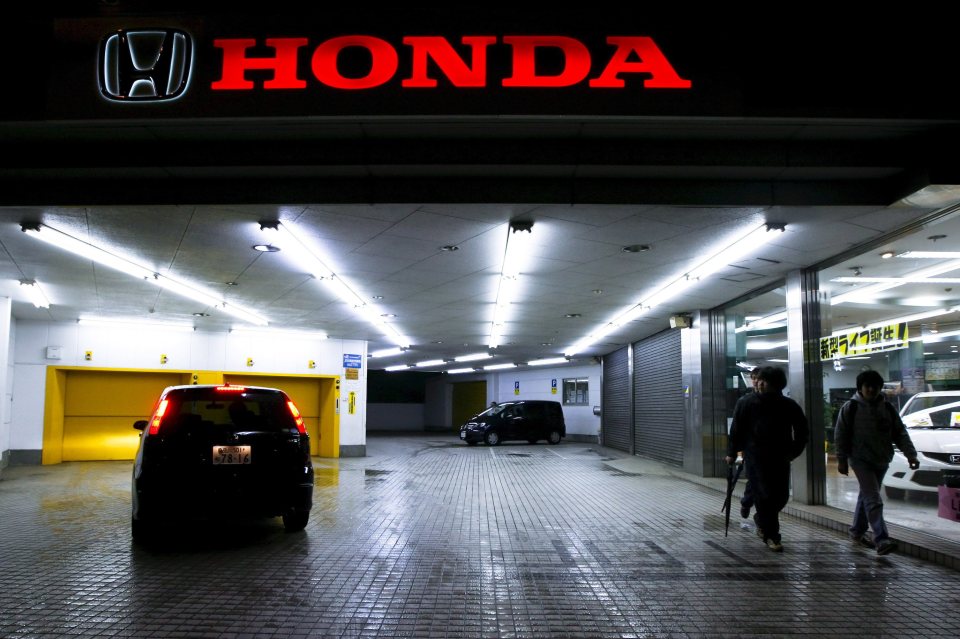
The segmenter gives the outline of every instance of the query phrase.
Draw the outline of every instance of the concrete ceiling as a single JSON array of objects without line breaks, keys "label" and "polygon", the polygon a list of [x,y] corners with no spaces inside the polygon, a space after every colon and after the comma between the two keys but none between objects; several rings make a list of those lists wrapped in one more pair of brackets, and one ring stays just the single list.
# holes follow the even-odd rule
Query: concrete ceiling
[{"label": "concrete ceiling", "polygon": [[[653,310],[584,352],[582,356],[599,355],[668,328],[670,314],[715,306],[776,282],[791,270],[815,264],[912,222],[931,209],[911,206],[745,207],[403,203],[366,205],[309,204],[172,206],[0,207],[0,294],[11,296],[16,319],[71,321],[88,315],[188,322],[199,330],[222,331],[243,323],[225,314],[31,238],[20,230],[22,222],[38,222],[121,254],[157,272],[193,282],[233,303],[261,312],[273,327],[322,331],[336,338],[369,340],[371,351],[392,345],[376,327],[364,321],[285,253],[260,253],[251,246],[265,242],[257,221],[271,219],[295,223],[327,257],[329,265],[364,298],[376,305],[413,344],[409,352],[382,365],[451,357],[486,350],[500,267],[510,220],[533,221],[532,241],[518,302],[513,306],[495,362],[520,362],[561,355],[566,347],[691,268],[738,233],[764,222],[786,223],[784,235],[691,288],[683,297]],[[39,282],[52,304],[48,310],[29,305],[18,283],[25,279]],[[647,252],[624,253],[623,246],[648,244]],[[874,265],[861,260],[867,273]],[[914,241],[918,248],[929,240]]]}]

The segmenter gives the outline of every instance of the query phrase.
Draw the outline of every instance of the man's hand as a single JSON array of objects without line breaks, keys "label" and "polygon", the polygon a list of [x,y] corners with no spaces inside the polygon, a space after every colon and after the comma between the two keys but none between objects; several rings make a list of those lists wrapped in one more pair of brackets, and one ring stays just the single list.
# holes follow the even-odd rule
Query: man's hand
[{"label": "man's hand", "polygon": [[724,460],[729,466],[729,464],[733,464],[735,460],[733,457],[729,456],[725,456]]},{"label": "man's hand", "polygon": [[916,458],[912,458],[908,459],[910,469],[915,470],[919,468],[920,466],[919,460]]},{"label": "man's hand", "polygon": [[848,475],[849,471],[848,463],[846,459],[838,460],[838,473],[844,475]]}]

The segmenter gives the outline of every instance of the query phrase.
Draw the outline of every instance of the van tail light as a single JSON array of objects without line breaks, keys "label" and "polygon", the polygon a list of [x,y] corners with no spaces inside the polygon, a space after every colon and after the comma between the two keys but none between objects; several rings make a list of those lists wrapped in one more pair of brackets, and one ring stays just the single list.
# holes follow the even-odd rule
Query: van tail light
[{"label": "van tail light", "polygon": [[154,435],[158,434],[162,420],[168,406],[169,400],[165,399],[162,399],[159,404],[151,420],[149,430],[149,435]]},{"label": "van tail light", "polygon": [[302,435],[307,433],[305,428],[303,419],[298,409],[295,404],[291,400],[287,400],[287,405],[295,421],[298,432]]}]

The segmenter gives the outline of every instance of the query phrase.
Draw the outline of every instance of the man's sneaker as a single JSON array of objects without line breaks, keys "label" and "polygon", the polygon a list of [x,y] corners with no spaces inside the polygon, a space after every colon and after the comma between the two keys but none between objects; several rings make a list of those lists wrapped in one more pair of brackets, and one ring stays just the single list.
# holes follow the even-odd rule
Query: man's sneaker
[{"label": "man's sneaker", "polygon": [[783,545],[778,541],[771,539],[766,539],[765,542],[766,546],[773,552],[783,552]]},{"label": "man's sneaker", "polygon": [[750,514],[750,506],[746,506],[742,505],[741,506],[740,512],[741,518],[745,519],[749,518]]},{"label": "man's sneaker", "polygon": [[866,533],[858,535],[851,533],[850,536],[851,541],[855,544],[861,546],[871,549],[875,549],[876,545],[870,537]]},{"label": "man's sneaker", "polygon": [[889,539],[884,539],[876,544],[876,550],[877,554],[881,556],[891,553],[896,547],[896,543]]}]

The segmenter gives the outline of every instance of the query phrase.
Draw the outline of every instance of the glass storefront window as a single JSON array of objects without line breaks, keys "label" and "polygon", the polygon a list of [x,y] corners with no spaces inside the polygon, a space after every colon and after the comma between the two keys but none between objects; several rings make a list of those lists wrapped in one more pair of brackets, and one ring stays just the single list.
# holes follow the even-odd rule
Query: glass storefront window
[{"label": "glass storefront window", "polygon": [[819,272],[820,289],[825,295],[821,310],[822,332],[820,350],[827,428],[827,503],[852,513],[859,488],[852,472],[847,477],[837,474],[833,430],[838,410],[856,391],[856,376],[867,369],[883,376],[885,397],[901,414],[919,454],[920,470],[910,470],[903,455],[896,455],[884,480],[884,514],[888,523],[900,524],[960,541],[960,525],[938,516],[938,487],[945,471],[960,473],[960,256],[960,216],[955,215]]}]

